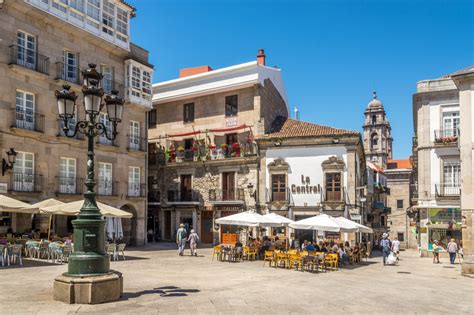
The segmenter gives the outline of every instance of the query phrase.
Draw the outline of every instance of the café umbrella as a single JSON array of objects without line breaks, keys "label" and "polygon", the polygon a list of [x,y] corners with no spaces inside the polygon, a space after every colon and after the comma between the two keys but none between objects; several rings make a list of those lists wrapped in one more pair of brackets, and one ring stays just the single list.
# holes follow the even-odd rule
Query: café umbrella
[{"label": "caf\u00e9 umbrella", "polygon": [[13,198],[8,197],[4,195],[0,195],[0,211],[6,212],[27,213],[34,213],[33,210],[28,209],[26,210],[23,209],[30,207],[31,206],[27,203],[23,202]]},{"label": "caf\u00e9 umbrella", "polygon": [[333,217],[326,214],[322,214],[297,221],[293,223],[289,224],[289,227],[296,229],[312,230],[332,232],[344,232],[349,233],[358,231],[356,230],[358,229],[351,225],[346,222],[341,222],[337,220]]},{"label": "caf\u00e9 umbrella", "polygon": [[275,221],[283,226],[285,226],[295,222],[296,221],[294,221],[283,216],[279,215],[275,213],[267,213],[269,214],[265,214],[264,217],[267,218],[271,219]]},{"label": "caf\u00e9 umbrella", "polygon": [[[74,216],[79,214],[85,200],[80,200],[76,201],[58,205],[48,207],[44,207],[40,208],[40,213],[43,214],[68,215]],[[114,207],[98,202],[97,201],[97,205],[99,209],[101,214],[106,217],[132,218],[132,214]]]},{"label": "caf\u00e9 umbrella", "polygon": [[343,217],[336,217],[335,219],[342,224],[343,223],[345,223],[352,226],[357,229],[356,232],[363,233],[373,233],[373,231],[372,229],[368,227],[363,225],[356,222]]},{"label": "caf\u00e9 umbrella", "polygon": [[217,219],[215,223],[222,225],[232,225],[252,227],[263,226],[282,226],[273,219],[263,216],[255,212],[249,210],[249,211],[242,212],[228,216]]}]

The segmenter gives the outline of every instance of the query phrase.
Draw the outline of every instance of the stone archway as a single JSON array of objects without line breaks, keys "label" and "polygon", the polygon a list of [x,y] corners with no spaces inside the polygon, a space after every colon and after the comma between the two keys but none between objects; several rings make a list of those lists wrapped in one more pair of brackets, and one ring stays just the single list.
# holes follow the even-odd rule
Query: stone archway
[{"label": "stone archway", "polygon": [[122,219],[122,226],[124,237],[123,236],[124,242],[128,245],[132,245],[132,246],[136,245],[137,225],[137,212],[135,208],[131,205],[127,204],[119,208],[122,210],[130,213],[134,216],[130,219]]}]

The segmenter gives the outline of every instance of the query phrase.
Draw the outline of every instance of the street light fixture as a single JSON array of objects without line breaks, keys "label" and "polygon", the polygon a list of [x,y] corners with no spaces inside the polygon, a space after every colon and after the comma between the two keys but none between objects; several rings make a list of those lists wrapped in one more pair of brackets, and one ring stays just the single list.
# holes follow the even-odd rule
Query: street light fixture
[{"label": "street light fixture", "polygon": [[105,251],[105,222],[97,206],[96,199],[94,173],[94,138],[99,135],[103,135],[110,140],[114,140],[118,134],[117,127],[122,118],[124,100],[118,96],[118,92],[114,91],[105,97],[105,102],[109,116],[109,120],[112,124],[112,129],[109,135],[106,125],[97,121],[101,109],[104,92],[100,85],[103,75],[97,71],[95,64],[89,64],[89,68],[82,71],[83,85],[82,91],[84,99],[85,120],[77,122],[74,130],[70,130],[68,122],[74,118],[77,96],[68,85],[63,85],[63,90],[55,92],[58,108],[59,116],[64,122],[63,132],[68,137],[75,137],[78,132],[85,134],[88,140],[87,163],[87,179],[85,184],[88,190],[84,193],[84,203],[76,220],[72,221],[74,229],[74,253],[70,256],[68,264],[68,271],[64,276],[75,277],[88,277],[108,274],[110,270],[109,258]]},{"label": "street light fixture", "polygon": [[12,148],[10,148],[10,150],[6,152],[8,157],[8,161],[3,158],[2,161],[2,176],[4,176],[6,172],[10,169],[13,169],[14,164],[16,160],[16,158],[17,152]]}]

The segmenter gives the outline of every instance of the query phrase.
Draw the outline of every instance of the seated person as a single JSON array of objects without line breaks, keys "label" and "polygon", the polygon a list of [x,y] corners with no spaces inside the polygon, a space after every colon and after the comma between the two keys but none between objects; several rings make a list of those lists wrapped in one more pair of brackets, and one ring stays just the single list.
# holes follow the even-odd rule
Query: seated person
[{"label": "seated person", "polygon": [[258,237],[254,239],[253,242],[256,247],[259,247],[261,243],[259,237]]},{"label": "seated person", "polygon": [[315,251],[318,252],[322,251],[321,250],[321,246],[317,244],[319,243],[315,242],[314,243]]},{"label": "seated person", "polygon": [[305,239],[302,245],[301,244],[301,249],[302,251],[306,250],[307,244],[308,246],[308,241],[306,240]]},{"label": "seated person", "polygon": [[306,247],[306,251],[311,252],[315,251],[315,246],[311,243],[313,242],[309,242]]},{"label": "seated person", "polygon": [[349,256],[352,252],[352,248],[350,246],[349,242],[346,241],[344,244],[344,249],[345,251]]},{"label": "seated person", "polygon": [[[333,242],[331,242],[330,245],[330,251],[333,253],[338,253],[339,247],[338,245]],[[341,246],[342,248],[342,243]]]},{"label": "seated person", "polygon": [[283,241],[278,238],[280,237],[276,236],[275,239],[275,246],[278,250],[279,249],[283,248]]},{"label": "seated person", "polygon": [[338,254],[342,265],[345,265],[349,263],[349,257],[345,251],[342,244],[340,244],[337,252]]},{"label": "seated person", "polygon": [[235,247],[243,247],[243,244],[239,241],[238,240],[235,244]]}]

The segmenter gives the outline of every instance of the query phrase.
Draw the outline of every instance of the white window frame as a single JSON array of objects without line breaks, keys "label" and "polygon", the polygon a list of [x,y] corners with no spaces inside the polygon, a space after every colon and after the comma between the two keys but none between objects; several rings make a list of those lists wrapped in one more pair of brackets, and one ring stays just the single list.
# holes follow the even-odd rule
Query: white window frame
[{"label": "white window frame", "polygon": [[99,195],[108,195],[108,196],[112,195],[113,191],[113,168],[111,163],[109,163],[99,162],[98,171],[98,189]]},{"label": "white window frame", "polygon": [[[35,94],[31,93],[21,90],[16,90],[15,103],[16,112],[15,119],[16,119],[15,124],[16,127],[29,130],[35,130],[35,106],[36,108],[35,99]],[[30,96],[32,100],[28,100],[28,96]],[[27,105],[31,103],[31,107]]]},{"label": "white window frame", "polygon": [[460,123],[460,114],[458,110],[456,111],[446,111],[442,112],[442,123],[443,135],[444,137],[453,136],[458,136],[458,130]]},{"label": "white window frame", "polygon": [[[109,135],[113,134],[112,133],[112,125],[109,119],[108,118],[108,114],[103,112],[100,112],[99,115],[99,122],[102,123],[106,127],[105,132]],[[99,137],[99,143],[101,144],[112,145],[113,143],[113,141],[108,139],[105,134],[101,134]]]},{"label": "white window frame", "polygon": [[77,163],[75,158],[60,157],[60,164],[59,162],[60,167],[59,172],[60,170],[59,182],[60,186],[59,187],[59,192],[65,194],[76,194],[76,189]]},{"label": "white window frame", "polygon": [[110,94],[113,89],[113,69],[111,66],[107,65],[101,65],[101,72],[103,75],[102,86],[104,90],[105,93]]},{"label": "white window frame", "polygon": [[34,192],[35,158],[34,153],[21,151],[17,151],[16,161],[15,162],[13,172],[13,190],[18,191],[23,191]]},{"label": "white window frame", "polygon": [[35,69],[37,61],[36,55],[37,51],[37,39],[34,35],[21,30],[17,30],[17,41],[16,43],[18,47],[16,59],[17,64],[26,67],[30,69]]},{"label": "white window frame", "polygon": [[130,166],[129,165],[128,178],[128,196],[133,196],[137,197],[140,196],[140,167]]},{"label": "white window frame", "polygon": [[129,148],[135,150],[139,150],[140,148],[140,122],[136,121],[130,120],[129,131]]}]

